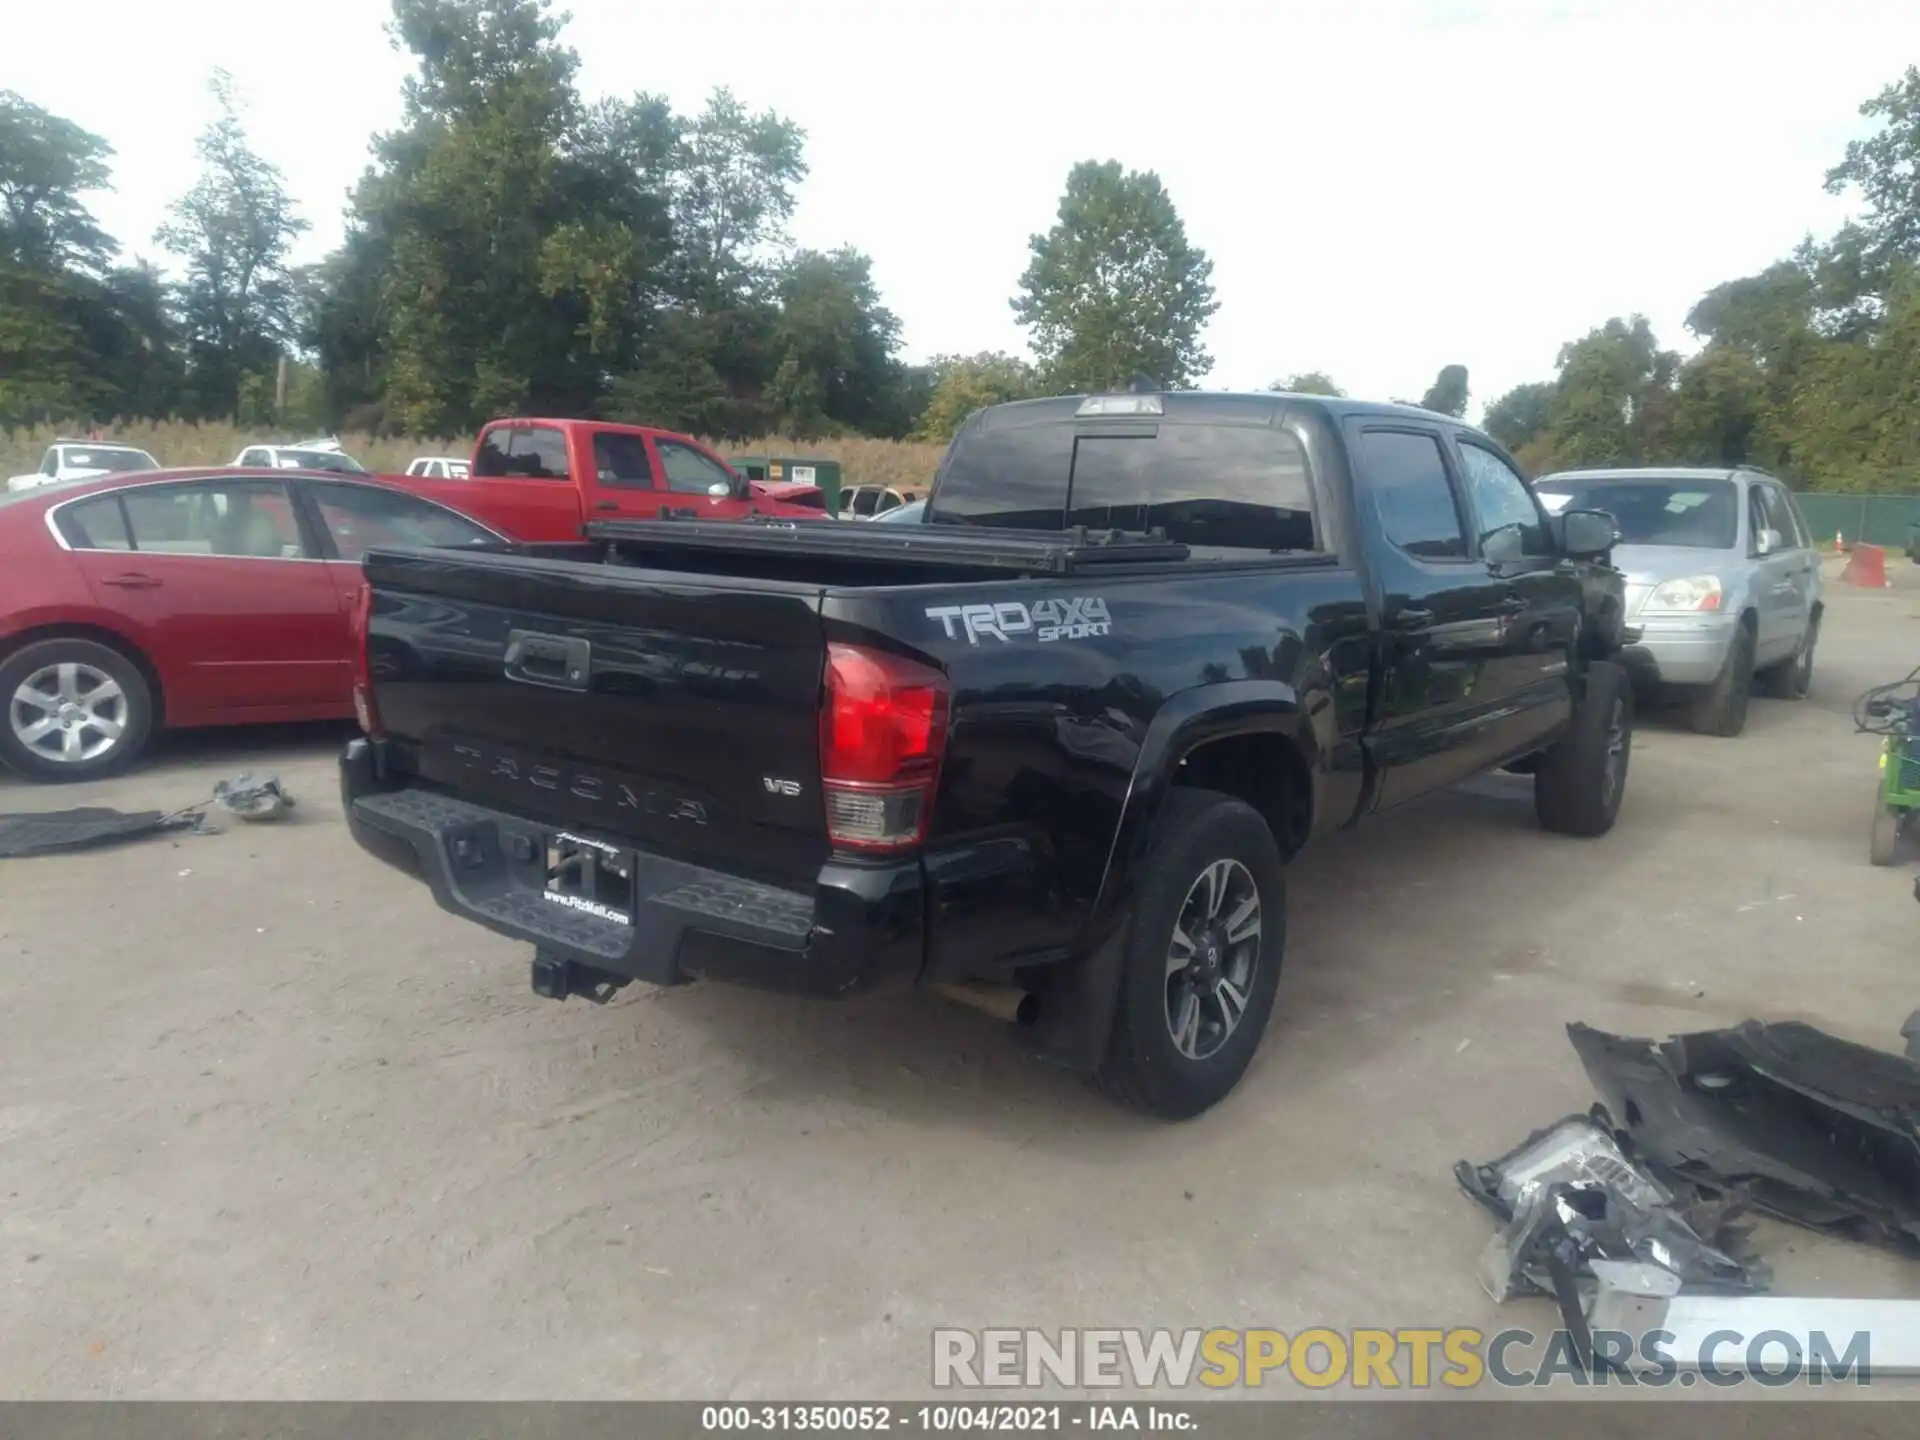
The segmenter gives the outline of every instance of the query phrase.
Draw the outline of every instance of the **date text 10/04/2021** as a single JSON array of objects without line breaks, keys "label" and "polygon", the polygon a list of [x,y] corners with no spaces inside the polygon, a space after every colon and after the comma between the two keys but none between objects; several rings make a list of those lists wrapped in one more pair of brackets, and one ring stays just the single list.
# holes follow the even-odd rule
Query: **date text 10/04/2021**
[{"label": "date text 10/04/2021", "polygon": [[1192,1407],[1141,1403],[999,1404],[983,1403],[919,1405],[863,1404],[777,1405],[721,1405],[701,1407],[701,1430],[713,1432],[797,1431],[839,1433],[902,1431],[936,1433],[969,1432],[1153,1431],[1163,1433],[1186,1433],[1199,1428]]}]

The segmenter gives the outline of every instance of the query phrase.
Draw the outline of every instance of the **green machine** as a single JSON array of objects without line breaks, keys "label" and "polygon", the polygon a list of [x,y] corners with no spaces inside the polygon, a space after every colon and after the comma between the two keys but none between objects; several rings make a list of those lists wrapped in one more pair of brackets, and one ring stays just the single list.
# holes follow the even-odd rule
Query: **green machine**
[{"label": "green machine", "polygon": [[841,462],[831,459],[784,456],[733,457],[730,463],[750,480],[778,484],[792,483],[817,485],[825,496],[825,509],[829,515],[837,515],[842,484]]},{"label": "green machine", "polygon": [[[1882,736],[1877,793],[1870,845],[1870,861],[1879,867],[1897,864],[1912,834],[1915,812],[1920,810],[1920,668],[1903,680],[1866,691],[1855,704],[1856,729]],[[1920,885],[1916,886],[1916,898],[1920,900]]]}]

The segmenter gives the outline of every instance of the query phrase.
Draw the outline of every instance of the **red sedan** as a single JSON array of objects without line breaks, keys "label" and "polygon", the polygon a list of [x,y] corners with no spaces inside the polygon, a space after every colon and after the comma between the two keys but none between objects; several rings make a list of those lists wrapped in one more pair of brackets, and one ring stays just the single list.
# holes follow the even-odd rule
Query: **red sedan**
[{"label": "red sedan", "polygon": [[352,717],[350,628],[364,550],[374,545],[473,546],[510,543],[466,516],[374,477],[280,471],[136,472],[0,495],[0,761],[32,779],[59,781],[96,777],[133,759],[155,729]]}]

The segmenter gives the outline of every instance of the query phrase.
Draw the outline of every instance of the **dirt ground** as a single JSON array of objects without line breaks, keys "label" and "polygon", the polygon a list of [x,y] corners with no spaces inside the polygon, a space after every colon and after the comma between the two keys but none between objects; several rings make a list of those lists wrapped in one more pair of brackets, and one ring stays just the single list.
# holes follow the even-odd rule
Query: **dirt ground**
[{"label": "dirt ground", "polygon": [[[338,816],[331,729],[185,736],[135,774],[75,791],[0,780],[0,811],[94,802],[141,810],[189,804],[242,768],[274,768],[301,800],[294,823],[0,865],[0,1389],[5,1398],[906,1397],[927,1394],[933,1326],[1551,1326],[1546,1302],[1490,1303],[1474,1274],[1490,1226],[1450,1178],[1456,1159],[1485,1160],[1592,1097],[1562,1028],[1571,1019],[1637,1035],[1794,1017],[1890,1050],[1920,997],[1911,873],[1867,864],[1875,740],[1852,733],[1852,696],[1920,662],[1920,588],[1902,559],[1895,590],[1833,595],[1811,699],[1756,702],[1746,737],[1716,741],[1649,718],[1638,733],[1621,824],[1600,843],[1538,833],[1524,779],[1490,779],[1318,848],[1294,868],[1292,937],[1273,1027],[1239,1092],[1184,1127],[1143,1122],[1014,1051],[990,1020],[929,997],[830,1006],[717,987],[625,991],[605,1009],[532,996],[525,949],[437,911],[423,888],[356,850]],[[1757,1235],[1781,1293],[1920,1296],[1920,1265],[1767,1225]]]}]

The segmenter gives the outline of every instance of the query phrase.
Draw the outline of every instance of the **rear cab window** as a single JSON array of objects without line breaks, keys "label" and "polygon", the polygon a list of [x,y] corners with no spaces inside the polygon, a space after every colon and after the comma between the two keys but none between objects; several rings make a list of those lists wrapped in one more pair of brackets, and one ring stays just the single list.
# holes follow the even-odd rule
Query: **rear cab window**
[{"label": "rear cab window", "polygon": [[1076,416],[1073,410],[1055,406],[1045,413],[965,430],[950,454],[928,507],[927,522],[1057,531],[1069,526],[1138,531],[1163,530],[1169,539],[1215,556],[1314,549],[1316,532],[1307,455],[1295,435],[1274,423],[1274,410],[1264,406],[1219,419],[1216,412],[1188,417],[1176,403],[1157,421]]}]

